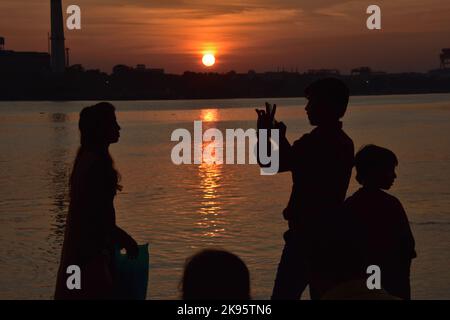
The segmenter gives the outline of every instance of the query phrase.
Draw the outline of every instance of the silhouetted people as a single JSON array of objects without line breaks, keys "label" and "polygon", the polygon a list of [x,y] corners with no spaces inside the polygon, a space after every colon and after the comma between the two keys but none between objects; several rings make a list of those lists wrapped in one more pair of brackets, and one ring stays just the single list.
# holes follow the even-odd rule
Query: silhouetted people
[{"label": "silhouetted people", "polygon": [[[114,254],[115,246],[126,249],[129,257],[135,257],[138,252],[137,244],[133,238],[120,228],[116,226],[115,211],[113,201],[117,191],[122,189],[119,183],[119,174],[115,168],[108,149],[110,144],[118,142],[120,127],[116,120],[114,107],[108,103],[100,103],[83,109],[80,114],[79,127],[81,135],[81,145],[77,154],[70,179],[70,201],[69,212],[67,217],[65,235],[55,293],[55,299],[107,299],[114,298]],[[66,270],[69,265],[77,265],[81,270],[81,289],[68,289],[66,283],[68,276]]]},{"label": "silhouetted people", "polygon": [[250,281],[249,270],[243,261],[237,256],[226,251],[209,249],[200,252],[189,258],[186,264],[182,281],[182,298],[188,300],[246,300],[250,299]]},{"label": "silhouetted people", "polygon": [[342,129],[342,124],[340,120],[345,114],[349,98],[349,90],[342,81],[332,78],[327,78],[312,83],[305,92],[308,102],[306,110],[310,124],[317,127],[296,141],[291,146],[286,137],[286,126],[281,122],[276,122],[274,118],[276,106],[270,111],[270,105],[266,104],[266,110],[256,110],[258,114],[258,128],[280,128],[280,165],[279,172],[291,171],[293,183],[291,195],[287,206],[283,212],[284,218],[288,221],[289,229],[284,235],[285,245],[278,268],[272,299],[299,299],[305,288],[309,283],[311,296],[314,300],[319,297],[311,283],[311,267],[312,253],[316,253],[314,259],[320,259],[316,249],[317,245],[325,235],[331,216],[337,213],[338,208],[344,201],[350,178],[353,165],[354,149],[352,141]]},{"label": "silhouetted people", "polygon": [[310,282],[313,286],[315,295],[314,298],[329,300],[387,300],[398,299],[382,289],[370,290],[367,285],[368,276],[364,258],[359,247],[358,238],[354,231],[358,225],[352,216],[344,213],[343,206],[333,215],[327,218],[327,222],[321,230],[323,235],[314,245],[315,250],[311,253],[310,260]]},{"label": "silhouetted people", "polygon": [[362,259],[364,269],[371,265],[378,265],[381,270],[381,283],[383,288],[392,295],[405,299],[410,299],[410,272],[411,260],[416,257],[415,246],[415,241],[412,234],[407,216],[401,203],[397,198],[383,191],[390,189],[396,177],[395,171],[398,161],[394,153],[387,149],[373,145],[368,145],[360,150],[356,155],[355,162],[357,173],[356,179],[363,186],[345,201],[344,206],[345,219],[350,222],[346,232],[351,235]]}]

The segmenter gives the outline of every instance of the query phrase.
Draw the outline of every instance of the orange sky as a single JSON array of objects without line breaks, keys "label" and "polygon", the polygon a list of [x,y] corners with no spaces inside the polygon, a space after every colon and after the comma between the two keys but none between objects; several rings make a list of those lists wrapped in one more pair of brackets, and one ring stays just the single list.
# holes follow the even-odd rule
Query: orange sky
[{"label": "orange sky", "polygon": [[[353,67],[368,65],[378,70],[391,71],[426,71],[439,66],[438,55],[442,47],[450,47],[450,1],[434,0],[384,0],[375,2],[360,0],[353,1],[339,0],[252,0],[248,1],[162,0],[153,1],[135,0],[75,0],[62,2],[64,8],[71,4],[78,4],[82,10],[82,31],[66,31],[66,46],[71,47],[71,63],[80,63],[89,68],[98,68],[109,72],[114,64],[135,65],[142,62],[150,67],[160,67],[171,73],[181,73],[186,70],[198,71],[205,70],[201,63],[201,53],[207,49],[216,51],[217,64],[211,70],[222,72],[232,70],[244,72],[250,69],[261,71],[297,68],[302,71],[312,68],[337,68],[346,73]],[[1,0],[0,5],[0,36],[5,36],[7,49],[46,51],[49,26],[49,0],[18,1],[14,0]],[[366,6],[377,3],[382,9],[382,31],[370,31],[366,29]]]}]

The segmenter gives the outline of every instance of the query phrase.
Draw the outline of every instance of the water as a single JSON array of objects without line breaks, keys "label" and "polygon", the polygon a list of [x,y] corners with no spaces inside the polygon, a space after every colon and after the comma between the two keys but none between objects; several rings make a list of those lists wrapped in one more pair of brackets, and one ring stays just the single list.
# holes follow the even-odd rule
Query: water
[{"label": "water", "polygon": [[[240,255],[251,271],[253,297],[263,299],[269,298],[283,243],[282,234],[287,225],[280,214],[288,199],[291,183],[289,174],[268,177],[259,175],[259,167],[252,165],[173,165],[170,158],[171,148],[176,144],[170,141],[171,132],[177,128],[193,129],[193,120],[205,120],[204,127],[231,128],[249,128],[254,126],[256,114],[253,109],[263,105],[264,99],[181,101],[152,101],[116,102],[118,120],[122,127],[120,143],[112,146],[111,151],[122,176],[123,191],[116,198],[117,222],[140,242],[149,242],[151,264],[148,299],[175,299],[180,297],[179,282],[186,257],[204,247],[221,247]],[[78,144],[77,122],[79,110],[90,102],[0,102],[0,299],[51,299],[53,292],[68,204],[67,181]],[[409,216],[417,244],[418,258],[413,262],[412,275],[413,297],[417,299],[450,299],[450,94],[435,95],[353,97],[343,127],[354,140],[356,148],[368,143],[375,143],[393,149],[399,157],[398,179],[391,192],[403,202]],[[310,129],[303,108],[304,98],[291,99],[267,99],[279,105],[277,117],[286,123],[291,141]],[[358,187],[352,178],[349,194]]]}]

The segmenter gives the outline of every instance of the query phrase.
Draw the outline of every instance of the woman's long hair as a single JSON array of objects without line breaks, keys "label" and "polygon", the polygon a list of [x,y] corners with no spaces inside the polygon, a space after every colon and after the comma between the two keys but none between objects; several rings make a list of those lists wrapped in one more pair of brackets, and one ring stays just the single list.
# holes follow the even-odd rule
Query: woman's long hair
[{"label": "woman's long hair", "polygon": [[69,183],[70,187],[70,193],[71,199],[76,199],[76,194],[75,181],[78,180],[79,171],[76,169],[82,160],[84,152],[92,152],[98,155],[102,161],[102,165],[107,171],[112,179],[108,179],[111,184],[110,188],[114,193],[118,190],[123,189],[119,183],[120,179],[120,175],[114,166],[114,162],[108,150],[108,143],[105,137],[105,127],[107,126],[107,122],[114,118],[110,115],[114,115],[115,109],[113,105],[107,102],[103,102],[91,106],[85,107],[80,113],[79,125],[80,135],[80,146],[77,153],[73,167]]}]

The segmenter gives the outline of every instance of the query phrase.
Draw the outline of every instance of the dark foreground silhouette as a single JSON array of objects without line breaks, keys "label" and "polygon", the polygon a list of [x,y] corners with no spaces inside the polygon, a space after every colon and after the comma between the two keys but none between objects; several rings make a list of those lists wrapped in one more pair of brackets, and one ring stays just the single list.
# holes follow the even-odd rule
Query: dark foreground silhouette
[{"label": "dark foreground silhouette", "polygon": [[381,273],[381,283],[383,288],[392,295],[405,299],[411,299],[410,284],[410,272],[411,260],[416,257],[414,238],[412,234],[407,216],[401,203],[397,198],[383,191],[390,189],[396,177],[395,171],[398,161],[394,153],[390,150],[373,145],[368,145],[360,150],[355,156],[355,163],[357,174],[356,178],[362,187],[345,201],[344,206],[345,219],[347,223],[346,234],[352,238],[355,255],[360,255],[363,268],[372,265],[380,266]]},{"label": "dark foreground silhouette", "polygon": [[182,291],[183,299],[190,300],[205,300],[246,300],[250,299],[250,278],[248,269],[244,262],[237,256],[226,251],[218,250],[204,250],[189,258],[185,267],[182,283]]},{"label": "dark foreground silhouette", "polygon": [[[115,247],[125,248],[129,257],[136,257],[138,250],[137,244],[134,239],[116,225],[113,200],[117,191],[122,189],[119,183],[119,174],[114,167],[113,162],[108,150],[110,144],[118,142],[120,127],[117,123],[113,106],[108,103],[100,103],[83,109],[80,114],[79,127],[81,135],[81,145],[77,154],[70,179],[70,201],[69,212],[67,217],[65,235],[55,293],[55,299],[114,299],[115,272],[113,263]],[[66,283],[68,276],[66,270],[69,265],[78,265],[81,270],[81,290],[68,290]]]},{"label": "dark foreground silhouette", "polygon": [[[412,259],[416,257],[415,243],[406,214],[399,200],[383,191],[391,187],[396,177],[395,170],[399,160],[391,150],[372,145],[366,146],[354,156],[353,142],[342,129],[341,119],[345,114],[349,97],[348,89],[340,80],[329,78],[315,82],[306,89],[308,101],[306,109],[310,123],[316,128],[290,145],[286,137],[286,125],[275,120],[276,106],[266,105],[266,110],[258,110],[258,128],[274,128],[280,130],[280,172],[291,171],[293,183],[290,199],[282,214],[290,227],[284,234],[285,244],[277,271],[272,299],[299,299],[309,284],[311,299],[410,299],[410,268]],[[76,157],[70,181],[70,205],[55,294],[55,299],[114,299],[120,297],[115,291],[119,279],[114,256],[118,248],[125,248],[130,259],[138,255],[138,247],[133,238],[116,225],[113,201],[117,191],[121,189],[119,176],[108,150],[110,144],[118,142],[120,128],[116,120],[114,108],[110,103],[100,103],[83,109],[80,115],[81,146]],[[233,299],[246,300],[251,298],[249,269],[237,255],[221,250],[203,250],[187,260],[182,281],[182,297],[189,300],[196,299],[220,300]],[[81,290],[68,290],[67,285],[67,266],[78,265],[82,271]],[[380,268],[382,290],[368,290],[366,268],[374,264]],[[363,186],[344,202],[354,163],[357,171],[356,179]]]},{"label": "dark foreground silhouette", "polygon": [[289,202],[283,213],[284,217],[288,222],[289,230],[284,234],[285,244],[278,268],[272,299],[299,299],[308,283],[310,287],[310,294],[313,299],[318,299],[320,294],[311,282],[312,278],[312,261],[314,252],[315,259],[319,259],[317,247],[322,238],[327,236],[327,225],[331,223],[330,219],[337,211],[345,199],[353,165],[354,149],[352,140],[348,137],[342,129],[342,123],[338,120],[344,116],[349,98],[349,92],[344,83],[337,79],[327,78],[313,83],[305,91],[308,102],[306,109],[310,123],[317,128],[295,141],[291,146],[286,137],[286,126],[281,122],[276,122],[274,118],[276,106],[271,110],[270,106],[266,106],[268,110],[257,110],[258,116],[258,128],[275,128],[280,129],[280,172],[291,171],[293,184]]}]

